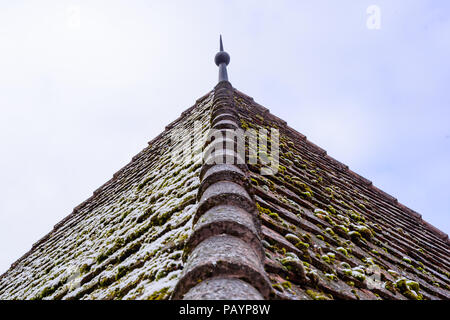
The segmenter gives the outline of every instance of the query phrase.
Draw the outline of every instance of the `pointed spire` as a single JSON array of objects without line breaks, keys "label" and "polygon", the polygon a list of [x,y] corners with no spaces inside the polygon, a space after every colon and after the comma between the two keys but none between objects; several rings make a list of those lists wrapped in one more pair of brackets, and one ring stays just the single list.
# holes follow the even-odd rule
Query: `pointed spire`
[{"label": "pointed spire", "polygon": [[230,57],[228,53],[224,51],[223,46],[222,37],[220,34],[220,51],[216,54],[215,58],[215,62],[216,64],[219,68],[219,82],[224,81],[228,81],[228,78],[226,66],[228,65],[230,61]]}]

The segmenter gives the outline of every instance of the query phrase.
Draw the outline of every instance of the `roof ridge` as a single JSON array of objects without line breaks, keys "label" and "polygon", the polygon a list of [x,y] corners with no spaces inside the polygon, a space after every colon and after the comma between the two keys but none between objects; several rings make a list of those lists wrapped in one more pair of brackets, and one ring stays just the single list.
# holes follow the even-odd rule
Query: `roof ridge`
[{"label": "roof ridge", "polygon": [[234,149],[234,145],[226,143],[229,132],[239,128],[234,103],[232,87],[228,81],[222,81],[215,87],[211,117],[211,126],[215,140],[210,139],[205,142],[204,161],[200,174],[201,181],[197,197],[197,207],[193,223],[194,229],[185,247],[184,258],[185,266],[170,299],[227,299],[231,297],[241,299],[264,299],[270,296],[272,289],[264,268],[264,252],[260,235],[261,231],[251,184],[248,178],[248,168]]}]

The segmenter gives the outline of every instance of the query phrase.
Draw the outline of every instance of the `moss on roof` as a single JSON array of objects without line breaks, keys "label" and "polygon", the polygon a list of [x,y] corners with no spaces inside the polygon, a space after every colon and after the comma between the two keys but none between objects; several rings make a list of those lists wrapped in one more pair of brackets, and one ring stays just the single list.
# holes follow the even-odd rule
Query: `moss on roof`
[{"label": "moss on roof", "polygon": [[[234,101],[242,128],[276,128],[280,130],[280,168],[274,176],[261,175],[262,163],[248,164],[249,178],[262,228],[262,242],[265,253],[265,271],[272,284],[272,297],[287,299],[450,299],[450,248],[448,237],[422,220],[419,214],[407,208],[338,161],[328,156],[324,151],[243,93],[233,89]],[[193,218],[197,208],[202,163],[200,158],[185,164],[177,164],[172,161],[169,145],[170,133],[178,128],[192,128],[194,122],[199,121],[203,134],[209,129],[214,92],[210,92],[186,111],[108,182],[97,190],[92,197],[78,207],[10,268],[0,279],[0,299],[169,299],[183,269],[183,251],[192,231]],[[247,146],[267,155],[267,147]]]},{"label": "moss on roof", "polygon": [[155,139],[125,167],[115,174],[113,179],[97,190],[91,198],[76,208],[72,214],[56,226],[54,230],[33,247],[31,251],[13,265],[0,279],[0,299],[161,299],[169,296],[182,269],[181,257],[186,240],[190,235],[193,215],[196,205],[196,196],[199,183],[199,173],[201,165],[198,159],[185,164],[172,163],[169,147],[170,132],[180,127],[192,127],[195,120],[207,125],[209,120],[208,111],[211,107],[211,94],[209,94],[169,127],[164,133]]},{"label": "moss on roof", "polygon": [[[392,197],[372,186],[371,182],[350,171],[348,167],[327,156],[325,151],[308,141],[306,137],[289,128],[285,122],[274,116],[266,109],[256,104],[253,99],[235,90],[235,100],[242,123],[249,127],[277,127],[280,131],[280,169],[275,176],[261,176],[260,171],[262,164],[249,165],[254,188],[263,227],[264,240],[271,245],[266,246],[266,269],[280,298],[304,299],[304,293],[314,299],[450,299],[448,272],[450,268],[448,236],[428,227],[418,214],[400,204]],[[294,256],[305,265],[306,279],[297,276],[296,272],[283,263],[288,255]],[[290,286],[278,286],[284,281],[290,281]]]}]

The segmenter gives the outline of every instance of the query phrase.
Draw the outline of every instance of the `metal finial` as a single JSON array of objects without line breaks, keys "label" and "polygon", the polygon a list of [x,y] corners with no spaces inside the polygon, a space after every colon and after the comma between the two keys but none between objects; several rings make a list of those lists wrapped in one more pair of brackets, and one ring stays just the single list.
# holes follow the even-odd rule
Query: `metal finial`
[{"label": "metal finial", "polygon": [[228,78],[226,66],[228,65],[230,61],[230,57],[228,53],[223,50],[223,46],[222,37],[220,34],[220,51],[216,54],[215,58],[215,62],[216,64],[219,68],[219,82],[224,81],[228,81]]}]

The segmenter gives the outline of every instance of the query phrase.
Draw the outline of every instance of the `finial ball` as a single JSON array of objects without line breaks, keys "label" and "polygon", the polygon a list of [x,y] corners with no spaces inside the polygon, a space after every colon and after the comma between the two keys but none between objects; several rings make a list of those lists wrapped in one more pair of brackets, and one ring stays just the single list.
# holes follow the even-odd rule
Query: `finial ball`
[{"label": "finial ball", "polygon": [[219,51],[215,56],[215,63],[218,67],[221,63],[226,63],[224,64],[228,65],[230,61],[230,57],[228,53],[224,51]]}]

